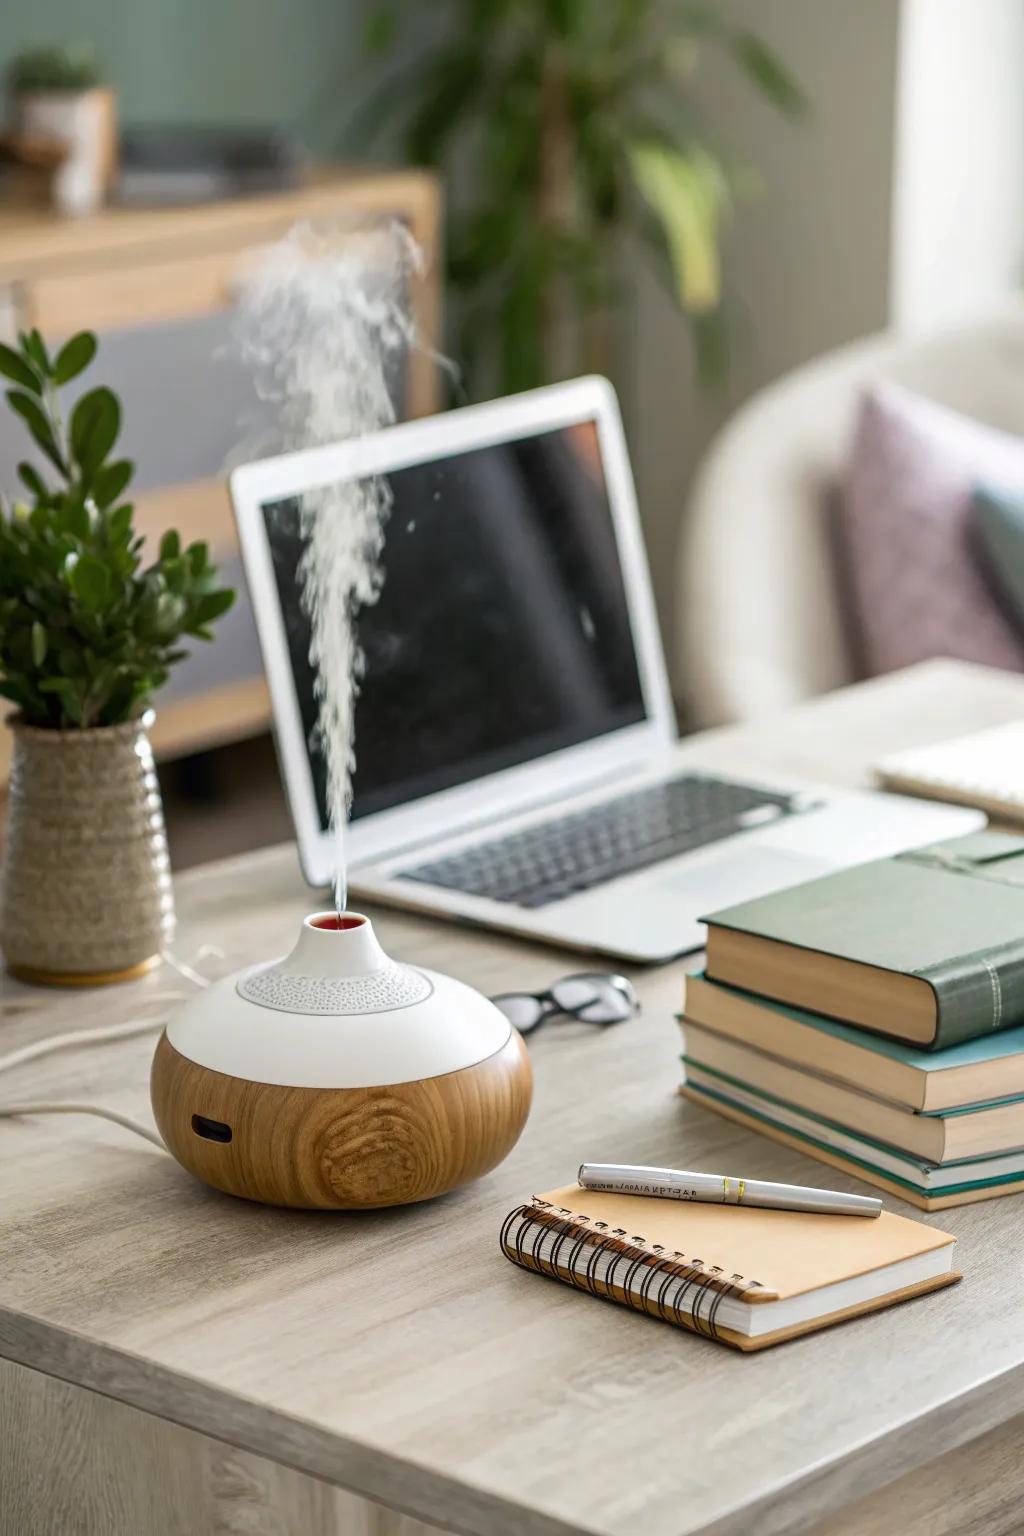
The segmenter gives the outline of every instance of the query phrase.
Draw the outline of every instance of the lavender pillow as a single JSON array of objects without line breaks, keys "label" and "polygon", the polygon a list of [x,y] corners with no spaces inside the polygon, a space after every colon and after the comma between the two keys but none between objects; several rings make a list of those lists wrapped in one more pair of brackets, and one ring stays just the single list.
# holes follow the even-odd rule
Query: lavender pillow
[{"label": "lavender pillow", "polygon": [[844,582],[865,670],[872,676],[937,656],[954,657],[1007,669],[1024,670],[1024,641],[1004,611],[975,552],[973,489],[979,481],[1024,493],[1024,442],[892,385],[871,388],[862,402],[843,494],[837,510],[837,532]]}]

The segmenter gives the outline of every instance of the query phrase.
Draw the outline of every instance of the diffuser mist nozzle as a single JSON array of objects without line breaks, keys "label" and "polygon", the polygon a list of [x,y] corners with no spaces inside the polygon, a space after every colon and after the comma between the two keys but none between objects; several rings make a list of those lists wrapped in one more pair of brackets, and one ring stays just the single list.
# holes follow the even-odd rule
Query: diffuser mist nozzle
[{"label": "diffuser mist nozzle", "polygon": [[339,932],[352,930],[365,924],[367,920],[363,915],[347,911],[343,912],[329,911],[310,915],[305,921],[309,926],[327,931]]},{"label": "diffuser mist nozzle", "polygon": [[379,945],[371,920],[359,913],[344,912],[352,926],[322,926],[339,915],[334,910],[310,913],[301,924],[290,954],[222,979],[191,1000],[168,1022],[168,1040],[182,1056],[212,1070],[241,1078],[295,1087],[334,1088],[390,1084],[462,1070],[505,1048],[512,1031],[508,1020],[488,999],[454,978],[392,960]]},{"label": "diffuser mist nozzle", "polygon": [[420,970],[391,961],[378,943],[371,921],[361,913],[328,911],[309,914],[302,924],[296,944],[288,956],[241,978],[236,986],[239,996],[258,1007],[311,1015],[350,1016],[406,1008],[429,997],[433,985]]}]

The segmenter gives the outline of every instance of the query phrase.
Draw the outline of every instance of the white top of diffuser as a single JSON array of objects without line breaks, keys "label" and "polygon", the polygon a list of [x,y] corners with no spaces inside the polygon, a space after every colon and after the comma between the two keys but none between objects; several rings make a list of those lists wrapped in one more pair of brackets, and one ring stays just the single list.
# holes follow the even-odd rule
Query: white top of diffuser
[{"label": "white top of diffuser", "polygon": [[276,1085],[318,1089],[376,1087],[438,1076],[472,1066],[501,1050],[511,1036],[511,1024],[482,994],[446,975],[393,963],[382,951],[369,920],[359,914],[318,913],[306,918],[293,951],[281,960],[253,967],[214,984],[186,1004],[167,1025],[167,1040],[180,1054],[203,1067],[237,1078]]}]

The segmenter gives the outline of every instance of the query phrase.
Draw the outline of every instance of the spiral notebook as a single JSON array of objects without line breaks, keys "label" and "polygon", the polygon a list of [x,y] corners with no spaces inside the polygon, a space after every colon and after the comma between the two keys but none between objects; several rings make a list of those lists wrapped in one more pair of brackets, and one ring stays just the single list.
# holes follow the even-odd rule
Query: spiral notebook
[{"label": "spiral notebook", "polygon": [[742,1208],[595,1192],[572,1185],[537,1196],[509,1213],[501,1230],[502,1253],[516,1265],[748,1352],[944,1287],[961,1279],[953,1267],[956,1242],[950,1234],[886,1211],[874,1219]]}]

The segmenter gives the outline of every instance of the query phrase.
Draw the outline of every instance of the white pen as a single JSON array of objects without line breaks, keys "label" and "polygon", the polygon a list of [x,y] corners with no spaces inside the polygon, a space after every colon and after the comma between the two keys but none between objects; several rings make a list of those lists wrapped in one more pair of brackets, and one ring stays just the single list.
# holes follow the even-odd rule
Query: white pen
[{"label": "white pen", "polygon": [[580,1165],[578,1179],[580,1186],[588,1190],[651,1196],[668,1199],[828,1214],[877,1217],[882,1209],[882,1201],[876,1198],[821,1189],[714,1174],[654,1167],[610,1164],[585,1163]]}]

